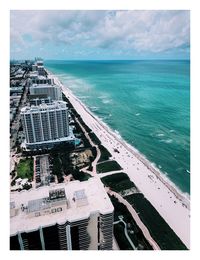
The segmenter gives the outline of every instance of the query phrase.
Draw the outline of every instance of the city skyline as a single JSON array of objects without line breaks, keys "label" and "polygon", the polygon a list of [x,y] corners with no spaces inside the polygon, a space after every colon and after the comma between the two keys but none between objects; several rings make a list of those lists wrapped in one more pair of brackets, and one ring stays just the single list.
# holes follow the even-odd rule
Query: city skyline
[{"label": "city skyline", "polygon": [[11,59],[28,59],[37,56],[41,56],[45,59],[90,60],[151,59],[190,59],[190,11],[177,11],[173,10],[167,11],[72,11],[38,11],[16,11],[12,10],[10,14],[11,29],[10,30],[10,41]]}]

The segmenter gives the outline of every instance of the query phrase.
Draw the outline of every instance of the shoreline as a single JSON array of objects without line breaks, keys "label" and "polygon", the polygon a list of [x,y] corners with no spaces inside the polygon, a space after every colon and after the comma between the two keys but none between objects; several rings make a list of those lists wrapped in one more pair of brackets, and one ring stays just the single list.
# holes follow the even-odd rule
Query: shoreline
[{"label": "shoreline", "polygon": [[[47,71],[54,79],[56,84],[60,86],[64,95],[66,96],[88,126],[97,136],[101,142],[112,155],[114,160],[115,160],[120,164],[124,171],[136,185],[164,219],[188,248],[190,244],[190,201],[166,176],[135,148],[117,135],[114,131],[88,109],[86,105],[75,96],[69,88],[63,85],[57,77],[51,72]],[[113,150],[113,148],[117,148],[121,152],[117,155]]]}]

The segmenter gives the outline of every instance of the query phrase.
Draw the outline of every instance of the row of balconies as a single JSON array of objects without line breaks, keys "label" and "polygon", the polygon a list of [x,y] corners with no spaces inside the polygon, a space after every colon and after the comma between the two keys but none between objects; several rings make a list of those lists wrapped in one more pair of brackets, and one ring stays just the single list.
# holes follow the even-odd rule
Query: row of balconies
[{"label": "row of balconies", "polygon": [[58,225],[58,231],[59,235],[60,247],[61,250],[66,250],[67,248],[67,242],[66,233],[66,229],[67,223],[66,223],[62,225]]}]

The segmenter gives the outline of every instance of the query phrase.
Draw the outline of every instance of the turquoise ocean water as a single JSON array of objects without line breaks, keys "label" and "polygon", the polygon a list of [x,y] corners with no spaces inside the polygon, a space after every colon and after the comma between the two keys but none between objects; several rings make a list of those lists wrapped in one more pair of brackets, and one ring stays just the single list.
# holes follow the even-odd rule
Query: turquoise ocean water
[{"label": "turquoise ocean water", "polygon": [[121,135],[121,137],[136,148],[161,170],[173,182],[184,192],[190,193],[190,61],[46,61],[45,66],[52,72],[65,84],[72,90],[74,94],[84,102],[90,109],[95,114],[100,118],[114,130]]}]

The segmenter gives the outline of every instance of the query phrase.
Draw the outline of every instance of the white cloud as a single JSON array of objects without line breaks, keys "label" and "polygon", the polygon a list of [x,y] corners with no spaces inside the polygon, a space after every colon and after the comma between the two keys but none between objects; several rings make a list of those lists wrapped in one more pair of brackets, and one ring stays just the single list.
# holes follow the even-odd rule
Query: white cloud
[{"label": "white cloud", "polygon": [[139,52],[144,51],[159,52],[183,46],[189,46],[190,42],[190,32],[189,11],[102,11],[11,11],[11,47],[14,42],[20,46],[24,45],[24,35],[31,35],[32,41],[26,41],[27,47],[35,42],[42,44],[49,42],[56,44],[63,43],[67,45],[80,44],[89,48],[95,47],[107,49],[111,48],[118,49],[131,49]]}]

